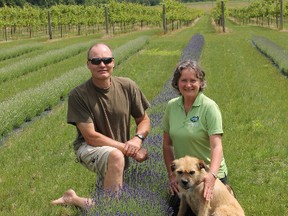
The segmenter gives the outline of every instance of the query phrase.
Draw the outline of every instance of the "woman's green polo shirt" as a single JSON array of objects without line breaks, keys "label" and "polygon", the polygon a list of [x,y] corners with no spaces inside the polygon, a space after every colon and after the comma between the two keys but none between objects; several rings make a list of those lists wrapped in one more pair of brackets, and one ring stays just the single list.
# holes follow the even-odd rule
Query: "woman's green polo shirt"
[{"label": "woman's green polo shirt", "polygon": [[[221,111],[216,103],[201,92],[200,91],[193,105],[187,115],[185,113],[182,96],[172,99],[168,103],[163,118],[163,130],[169,134],[173,144],[175,157],[177,159],[187,155],[196,157],[203,160],[208,164],[210,164],[210,150],[211,152],[209,136],[215,134],[223,134]],[[221,178],[224,178],[228,173],[224,157],[224,155],[217,175]]]}]

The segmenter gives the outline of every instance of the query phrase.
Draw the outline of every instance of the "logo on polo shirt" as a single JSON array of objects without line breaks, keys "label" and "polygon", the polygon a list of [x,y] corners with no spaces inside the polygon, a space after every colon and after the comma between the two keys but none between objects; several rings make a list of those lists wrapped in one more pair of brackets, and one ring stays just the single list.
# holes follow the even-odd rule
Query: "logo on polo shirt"
[{"label": "logo on polo shirt", "polygon": [[190,127],[198,127],[199,125],[199,121],[198,123],[199,119],[199,116],[194,116],[189,119],[191,121],[187,122],[187,125]]},{"label": "logo on polo shirt", "polygon": [[190,118],[190,121],[193,122],[197,122],[199,120],[199,116],[194,116]]}]

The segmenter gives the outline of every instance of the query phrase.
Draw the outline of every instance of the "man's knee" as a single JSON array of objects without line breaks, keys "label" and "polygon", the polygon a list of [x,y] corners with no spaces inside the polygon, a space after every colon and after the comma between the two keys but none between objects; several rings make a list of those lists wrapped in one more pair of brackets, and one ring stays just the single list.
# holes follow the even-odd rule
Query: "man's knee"
[{"label": "man's knee", "polygon": [[108,171],[112,171],[112,170],[116,172],[124,172],[125,163],[125,159],[124,155],[120,150],[116,149],[110,152],[112,153],[109,154],[108,163]]}]

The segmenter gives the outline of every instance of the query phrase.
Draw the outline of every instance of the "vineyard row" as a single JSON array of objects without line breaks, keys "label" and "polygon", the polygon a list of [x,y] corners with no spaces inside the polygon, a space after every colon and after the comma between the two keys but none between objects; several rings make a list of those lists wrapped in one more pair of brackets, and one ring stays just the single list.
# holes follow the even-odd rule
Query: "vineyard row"
[{"label": "vineyard row", "polygon": [[161,27],[163,23],[163,9],[165,5],[165,21],[168,24],[172,24],[177,21],[184,23],[189,23],[197,18],[201,13],[200,11],[186,6],[186,5],[173,0],[163,1],[162,7],[158,6],[148,6],[132,3],[122,3],[115,1],[110,1],[110,3],[106,5],[95,5],[91,6],[77,5],[61,5],[53,6],[49,9],[45,9],[34,7],[28,5],[22,8],[16,7],[7,7],[7,6],[0,8],[0,26],[3,30],[3,34],[6,40],[16,34],[17,30],[21,29],[21,32],[26,32],[30,37],[38,31],[44,31],[47,35],[49,32],[48,26],[50,25],[54,30],[60,32],[62,37],[63,31],[68,31],[76,27],[78,34],[80,34],[83,29],[93,29],[93,31],[97,31],[107,27],[115,29],[115,26],[122,29],[126,26],[132,26],[140,23],[140,26],[149,25]]},{"label": "vineyard row", "polygon": [[[259,25],[263,25],[264,24],[264,20],[267,20],[266,21],[269,26],[273,22],[277,23],[277,27],[279,27],[278,25],[283,22],[283,17],[288,16],[288,4],[284,5],[284,0],[258,0],[256,1],[252,1],[250,5],[246,7],[242,8],[234,9],[229,12],[229,15],[233,17],[240,23],[247,24],[251,23],[255,23]],[[281,30],[284,26],[280,26]]]}]

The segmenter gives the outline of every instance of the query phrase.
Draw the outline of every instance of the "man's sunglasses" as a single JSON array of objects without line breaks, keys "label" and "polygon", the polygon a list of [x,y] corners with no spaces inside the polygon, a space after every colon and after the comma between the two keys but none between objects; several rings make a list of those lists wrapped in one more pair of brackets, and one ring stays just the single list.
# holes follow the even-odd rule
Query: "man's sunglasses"
[{"label": "man's sunglasses", "polygon": [[87,60],[91,62],[91,64],[96,65],[98,65],[102,62],[106,65],[111,63],[114,58],[113,57],[110,57],[106,58],[95,58],[89,59]]}]

